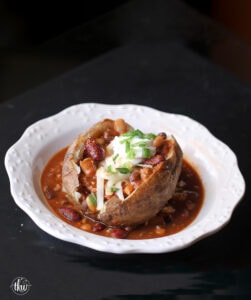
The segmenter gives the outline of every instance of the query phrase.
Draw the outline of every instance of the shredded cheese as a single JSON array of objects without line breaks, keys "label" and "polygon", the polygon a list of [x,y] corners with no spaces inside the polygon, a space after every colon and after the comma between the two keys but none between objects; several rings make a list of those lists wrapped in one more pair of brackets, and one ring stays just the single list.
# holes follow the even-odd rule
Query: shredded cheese
[{"label": "shredded cheese", "polygon": [[104,202],[104,178],[102,176],[102,169],[98,169],[96,173],[97,183],[97,196],[96,194],[97,200],[97,210],[101,210],[103,208]]},{"label": "shredded cheese", "polygon": [[132,131],[132,135],[125,134],[120,136],[116,136],[113,140],[107,147],[107,151],[109,155],[101,164],[97,171],[96,175],[97,179],[97,210],[101,210],[104,206],[104,197],[105,195],[109,196],[115,193],[120,200],[124,200],[122,184],[130,175],[134,167],[139,165],[147,158],[152,156],[156,153],[156,149],[153,144],[154,135],[150,134],[144,134],[136,130],[137,131]]}]

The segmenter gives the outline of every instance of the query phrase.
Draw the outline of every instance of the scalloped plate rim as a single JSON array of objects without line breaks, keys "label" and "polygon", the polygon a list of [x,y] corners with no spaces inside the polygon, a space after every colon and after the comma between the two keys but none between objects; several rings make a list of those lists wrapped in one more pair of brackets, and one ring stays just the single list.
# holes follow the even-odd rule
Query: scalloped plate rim
[{"label": "scalloped plate rim", "polygon": [[[117,104],[83,103],[68,107],[53,115],[42,119],[34,123],[27,128],[17,142],[10,147],[7,152],[5,158],[5,165],[10,181],[11,193],[17,205],[28,214],[31,219],[43,230],[49,234],[62,240],[91,248],[100,251],[120,254],[127,253],[161,253],[179,250],[189,246],[203,238],[216,232],[229,222],[236,205],[238,204],[245,192],[245,183],[238,167],[237,158],[233,151],[225,144],[218,139],[203,125],[189,117],[181,114],[176,114],[164,112],[150,107],[133,104]],[[110,111],[128,109],[133,111],[140,110],[175,120],[180,119],[186,124],[191,124],[198,130],[202,130],[209,140],[224,148],[227,154],[230,155],[234,173],[240,187],[237,195],[232,195],[232,201],[229,210],[222,220],[214,224],[210,224],[206,231],[200,230],[197,228],[193,229],[193,223],[182,231],[170,236],[153,239],[141,240],[123,240],[99,236],[91,233],[85,232],[70,225],[64,222],[52,213],[43,203],[34,190],[34,186],[28,186],[28,192],[26,189],[21,196],[17,188],[16,181],[20,179],[20,174],[13,175],[13,152],[17,151],[29,137],[28,136],[40,126],[48,123],[54,120],[62,120],[66,114],[89,112],[94,109],[97,111],[103,109],[107,112]],[[38,213],[30,208],[25,199],[31,197],[39,207],[38,211],[43,212],[48,220],[51,220],[51,223],[40,218]],[[66,234],[60,232],[60,228],[66,229]],[[56,229],[50,224],[56,224]],[[184,237],[184,232],[188,235]],[[29,171],[33,174],[31,168]],[[129,122],[128,118],[124,118]],[[205,223],[201,222],[201,225]]]}]

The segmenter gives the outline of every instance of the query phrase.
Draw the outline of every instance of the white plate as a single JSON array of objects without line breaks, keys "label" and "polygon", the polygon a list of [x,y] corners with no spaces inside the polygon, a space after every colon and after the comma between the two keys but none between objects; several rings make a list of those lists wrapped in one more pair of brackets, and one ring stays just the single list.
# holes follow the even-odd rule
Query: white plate
[{"label": "white plate", "polygon": [[[166,113],[147,107],[135,105],[109,105],[88,103],[70,107],[55,115],[39,121],[27,128],[22,136],[8,151],[5,158],[5,163],[11,186],[11,192],[17,205],[27,213],[40,228],[57,238],[102,251],[114,253],[158,253],[174,251],[188,246],[198,240],[218,230],[228,222],[236,205],[244,194],[245,186],[244,180],[238,168],[236,156],[227,146],[213,136],[207,129],[197,122],[185,116]],[[161,131],[168,132],[174,135],[182,147],[185,157],[198,171],[202,179],[205,190],[204,204],[197,218],[186,228],[178,233],[165,237],[143,240],[126,240],[103,237],[80,230],[66,223],[53,214],[48,206],[41,190],[40,181],[41,172],[52,155],[62,148],[70,144],[74,138],[95,123],[105,118],[123,118],[135,128],[139,128],[143,131],[157,133]]]}]

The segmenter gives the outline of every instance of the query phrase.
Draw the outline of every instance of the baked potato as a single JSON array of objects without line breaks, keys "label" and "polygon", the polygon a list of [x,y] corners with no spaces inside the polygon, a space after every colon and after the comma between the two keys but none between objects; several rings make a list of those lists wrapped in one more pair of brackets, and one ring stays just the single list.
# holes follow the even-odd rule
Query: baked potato
[{"label": "baked potato", "polygon": [[63,164],[62,173],[62,180],[63,188],[76,208],[85,215],[109,226],[127,227],[142,224],[156,215],[167,203],[173,194],[181,171],[183,154],[179,145],[173,136],[168,136],[164,133],[154,134],[146,134],[134,129],[122,119],[112,120],[106,119],[94,125],[91,129],[76,138],[67,150]]}]

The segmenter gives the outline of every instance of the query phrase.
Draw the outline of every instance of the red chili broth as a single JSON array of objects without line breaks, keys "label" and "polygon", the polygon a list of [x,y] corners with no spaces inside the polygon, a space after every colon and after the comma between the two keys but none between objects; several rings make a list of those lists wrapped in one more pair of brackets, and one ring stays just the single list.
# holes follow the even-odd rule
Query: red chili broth
[{"label": "red chili broth", "polygon": [[[127,233],[126,238],[129,239],[146,239],[167,236],[179,232],[192,223],[197,216],[203,204],[204,195],[204,191],[201,179],[196,171],[188,161],[184,160],[181,173],[173,198],[169,200],[164,213],[159,214],[144,224],[137,227]],[[94,222],[84,217],[77,221],[71,221],[64,217],[59,211],[60,208],[65,207],[73,207],[67,196],[62,190],[62,178],[61,174],[63,161],[67,148],[64,148],[54,155],[49,161],[43,171],[41,178],[41,186],[49,206],[58,217],[74,227],[96,234],[109,237],[114,237],[113,232],[113,228],[106,227],[102,230],[96,232],[97,224]]]}]

